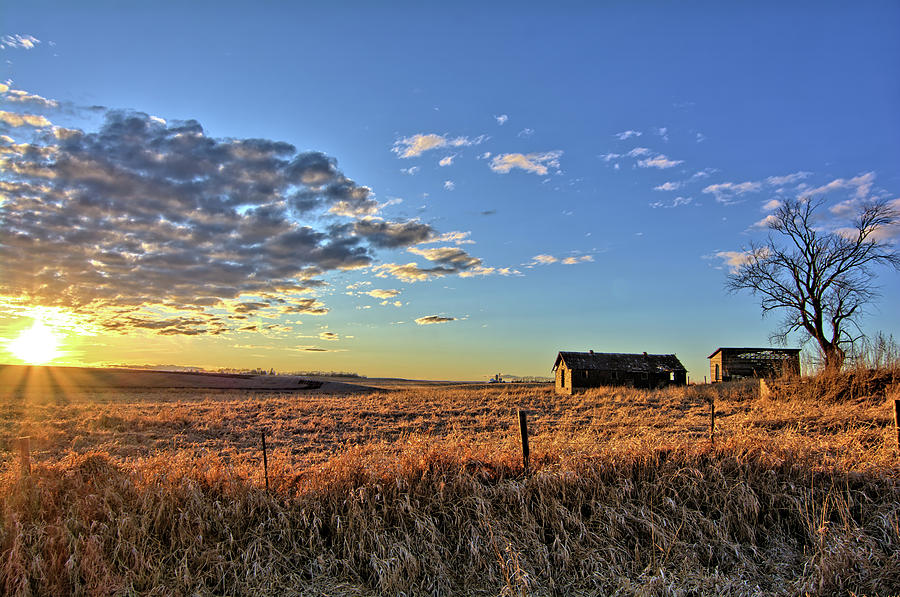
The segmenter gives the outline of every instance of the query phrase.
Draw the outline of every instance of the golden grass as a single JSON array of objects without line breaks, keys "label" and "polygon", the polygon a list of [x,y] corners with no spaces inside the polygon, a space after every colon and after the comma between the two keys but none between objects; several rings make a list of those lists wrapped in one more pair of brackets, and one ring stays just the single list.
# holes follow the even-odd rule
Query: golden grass
[{"label": "golden grass", "polygon": [[[42,594],[495,595],[653,595],[886,594],[900,592],[900,468],[890,410],[883,394],[825,403],[807,398],[774,401],[755,398],[753,385],[722,384],[655,391],[604,389],[568,397],[544,387],[425,387],[362,395],[281,395],[206,391],[192,396],[172,390],[122,394],[116,391],[70,392],[65,396],[5,398],[0,413],[1,436],[31,435],[34,455],[33,475],[22,477],[14,453],[6,450],[0,480],[0,591],[12,595]],[[515,414],[518,407],[529,410],[533,474],[523,477]],[[270,446],[268,494],[264,486],[258,438],[264,428]],[[717,438],[713,448],[707,439],[710,397],[716,400]]]}]

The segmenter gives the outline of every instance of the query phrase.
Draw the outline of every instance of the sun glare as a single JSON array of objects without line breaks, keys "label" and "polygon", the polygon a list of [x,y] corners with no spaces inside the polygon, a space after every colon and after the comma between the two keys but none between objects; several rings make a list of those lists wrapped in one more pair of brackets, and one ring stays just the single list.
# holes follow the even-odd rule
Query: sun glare
[{"label": "sun glare", "polygon": [[35,365],[46,364],[62,355],[59,347],[61,338],[49,327],[40,321],[35,321],[31,327],[21,332],[17,338],[8,344],[8,351],[17,358],[28,364]]}]

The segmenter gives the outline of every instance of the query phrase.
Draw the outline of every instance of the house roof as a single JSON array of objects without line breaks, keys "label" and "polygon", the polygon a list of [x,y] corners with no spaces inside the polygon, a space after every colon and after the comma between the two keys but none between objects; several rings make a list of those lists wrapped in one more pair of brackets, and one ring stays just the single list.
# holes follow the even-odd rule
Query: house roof
[{"label": "house roof", "polygon": [[762,348],[758,347],[754,348],[750,347],[737,348],[731,347],[719,347],[707,358],[712,358],[720,352],[734,352],[759,353],[780,354],[791,355],[799,353],[801,349],[797,348]]},{"label": "house roof", "polygon": [[642,353],[636,354],[581,352],[572,352],[560,351],[552,370],[556,370],[561,362],[565,362],[566,368],[582,370],[601,370],[651,373],[656,372],[687,371],[675,354],[662,355]]}]

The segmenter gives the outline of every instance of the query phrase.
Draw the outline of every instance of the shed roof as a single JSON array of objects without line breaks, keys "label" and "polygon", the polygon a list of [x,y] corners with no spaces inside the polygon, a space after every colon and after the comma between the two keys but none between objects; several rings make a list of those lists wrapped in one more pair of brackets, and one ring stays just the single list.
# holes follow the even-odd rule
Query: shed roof
[{"label": "shed roof", "polygon": [[573,352],[561,351],[558,355],[552,370],[556,370],[561,362],[565,362],[566,368],[582,370],[597,370],[639,372],[656,372],[687,371],[675,354],[664,355],[641,353],[635,354],[617,353]]},{"label": "shed roof", "polygon": [[776,348],[744,347],[740,348],[730,347],[719,347],[707,358],[712,358],[720,352],[730,352],[773,354],[793,355],[799,353],[801,349],[797,348]]}]

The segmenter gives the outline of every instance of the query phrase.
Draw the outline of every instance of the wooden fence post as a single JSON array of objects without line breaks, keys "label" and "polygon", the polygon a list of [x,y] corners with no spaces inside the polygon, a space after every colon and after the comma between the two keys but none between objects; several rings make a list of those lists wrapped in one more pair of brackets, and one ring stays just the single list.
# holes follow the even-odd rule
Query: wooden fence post
[{"label": "wooden fence post", "polygon": [[894,418],[895,426],[897,434],[897,441],[898,449],[900,449],[900,399],[894,399]]},{"label": "wooden fence post", "polygon": [[30,436],[25,436],[17,438],[17,442],[20,455],[20,462],[23,475],[28,476],[31,474],[30,443]]},{"label": "wooden fence post", "polygon": [[519,408],[518,413],[519,427],[522,445],[523,463],[525,474],[528,474],[530,469],[530,457],[527,422],[527,412]]},{"label": "wooden fence post", "polygon": [[262,448],[264,469],[265,483],[267,494],[269,490],[268,469],[267,458],[265,431],[263,429],[261,432],[262,444]]},{"label": "wooden fence post", "polygon": [[715,445],[715,397],[710,397],[709,403],[710,405],[709,433],[709,437],[710,441],[713,446]]}]

